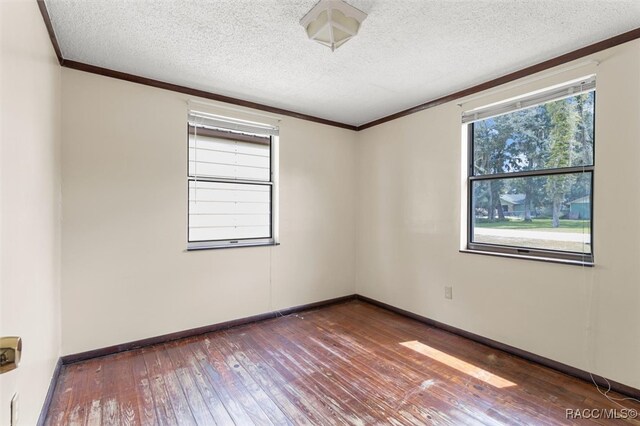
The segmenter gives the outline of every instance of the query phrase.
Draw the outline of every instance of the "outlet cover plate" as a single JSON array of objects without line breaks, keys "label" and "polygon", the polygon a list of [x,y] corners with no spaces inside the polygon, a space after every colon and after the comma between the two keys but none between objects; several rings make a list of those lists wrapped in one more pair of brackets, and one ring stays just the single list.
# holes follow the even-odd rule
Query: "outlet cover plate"
[{"label": "outlet cover plate", "polygon": [[451,300],[452,298],[452,287],[450,286],[445,286],[445,299],[447,299]]}]

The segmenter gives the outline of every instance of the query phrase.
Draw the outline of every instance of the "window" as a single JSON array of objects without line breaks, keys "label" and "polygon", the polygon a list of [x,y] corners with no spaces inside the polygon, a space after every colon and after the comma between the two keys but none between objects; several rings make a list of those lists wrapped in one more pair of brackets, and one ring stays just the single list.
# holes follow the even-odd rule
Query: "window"
[{"label": "window", "polygon": [[266,245],[275,243],[274,228],[274,200],[275,196],[274,169],[274,148],[277,143],[277,128],[248,122],[223,119],[205,114],[191,112],[188,121],[188,249],[218,248],[223,247]]},{"label": "window", "polygon": [[468,127],[469,157],[468,180],[468,250],[526,257],[554,259],[585,264],[593,263],[593,207],[595,76],[503,103],[464,113],[463,121]]}]

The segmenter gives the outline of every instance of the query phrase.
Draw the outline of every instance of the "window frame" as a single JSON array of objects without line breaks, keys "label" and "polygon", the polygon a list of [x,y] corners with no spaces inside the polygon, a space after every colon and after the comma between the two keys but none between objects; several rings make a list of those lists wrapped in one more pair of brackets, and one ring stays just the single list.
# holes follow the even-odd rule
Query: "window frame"
[{"label": "window frame", "polygon": [[[276,233],[277,225],[276,202],[277,180],[276,168],[278,163],[276,158],[279,139],[276,128],[276,134],[264,134],[263,136],[269,138],[269,181],[246,179],[238,179],[218,177],[192,175],[189,168],[190,156],[190,127],[204,128],[226,133],[230,135],[234,133],[231,121],[229,128],[208,126],[200,124],[196,126],[187,119],[187,135],[186,142],[187,153],[186,158],[187,168],[186,172],[187,200],[187,225],[186,229],[187,251],[214,249],[279,245]],[[264,186],[269,187],[269,237],[256,237],[215,240],[191,241],[189,232],[190,228],[190,183],[199,181],[204,182]],[[238,141],[243,142],[243,138],[239,137]],[[225,139],[235,140],[231,136]]]},{"label": "window frame", "polygon": [[[467,230],[466,245],[462,252],[474,253],[498,256],[589,266],[594,266],[594,195],[596,144],[596,107],[597,91],[595,87],[582,93],[593,93],[594,98],[592,164],[588,165],[557,168],[475,175],[474,162],[474,126],[476,121],[480,121],[500,115],[516,112],[517,109],[504,113],[504,112],[464,123],[466,127],[467,166],[466,181],[467,188],[466,207],[466,226]],[[473,183],[477,181],[486,181],[500,179],[534,177],[573,174],[578,173],[590,173],[589,209],[590,217],[590,253],[583,253],[557,250],[474,242]],[[559,98],[547,100],[539,105],[563,99]],[[566,97],[578,96],[580,92]],[[523,109],[534,107],[529,106]]]}]

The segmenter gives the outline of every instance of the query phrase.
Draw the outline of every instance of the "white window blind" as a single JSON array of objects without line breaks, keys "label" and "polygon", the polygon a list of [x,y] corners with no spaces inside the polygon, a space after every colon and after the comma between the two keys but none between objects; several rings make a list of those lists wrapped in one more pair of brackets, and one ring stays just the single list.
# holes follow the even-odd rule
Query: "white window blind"
[{"label": "white window blind", "polygon": [[225,117],[222,117],[211,114],[191,111],[188,116],[189,123],[207,128],[221,129],[234,132],[259,135],[274,136],[278,136],[278,128],[271,125],[247,121],[245,120],[237,120]]},{"label": "white window blind", "polygon": [[267,143],[256,143],[217,138],[203,135],[206,129],[201,129],[199,135],[196,128],[195,134],[189,134],[189,174],[193,176],[266,181],[270,181],[270,142],[267,138]]},{"label": "white window blind", "polygon": [[270,211],[271,187],[267,185],[234,184],[203,181],[189,181],[189,211],[189,241],[202,241],[255,238],[270,238]]},{"label": "white window blind", "polygon": [[229,246],[234,245],[251,245],[273,243],[272,202],[273,198],[272,149],[273,138],[277,135],[277,129],[245,122],[225,121],[191,113],[189,117],[188,148],[188,215],[188,242],[191,249]]},{"label": "white window blind", "polygon": [[462,113],[462,122],[463,124],[486,119],[487,118],[505,114],[543,104],[547,102],[577,95],[583,93],[595,90],[596,84],[595,76],[589,76],[589,77],[534,94],[488,106],[474,110]]}]

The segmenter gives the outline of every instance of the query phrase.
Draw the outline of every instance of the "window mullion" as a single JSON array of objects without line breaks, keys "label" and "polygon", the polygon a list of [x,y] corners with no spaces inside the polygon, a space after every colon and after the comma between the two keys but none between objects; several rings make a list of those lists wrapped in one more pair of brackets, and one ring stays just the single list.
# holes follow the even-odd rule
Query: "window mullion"
[{"label": "window mullion", "polygon": [[561,174],[565,174],[585,172],[593,172],[595,166],[576,166],[574,167],[568,167],[553,169],[545,169],[525,171],[511,172],[470,176],[469,177],[470,180],[485,180],[509,178],[543,176]]},{"label": "window mullion", "polygon": [[273,185],[273,181],[266,181],[248,180],[228,179],[213,177],[208,177],[197,175],[190,175],[188,180],[197,181],[201,181],[222,183],[243,184],[269,185]]}]

